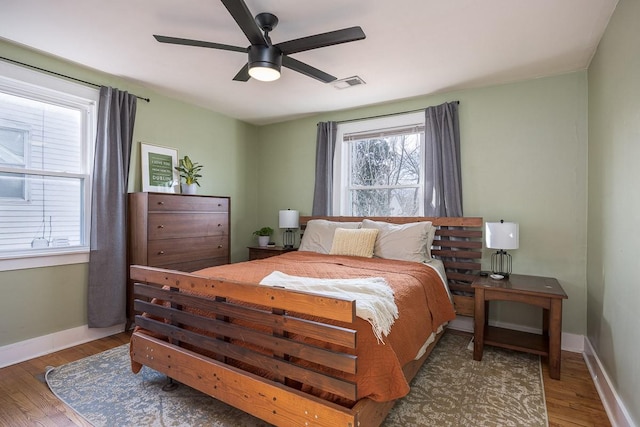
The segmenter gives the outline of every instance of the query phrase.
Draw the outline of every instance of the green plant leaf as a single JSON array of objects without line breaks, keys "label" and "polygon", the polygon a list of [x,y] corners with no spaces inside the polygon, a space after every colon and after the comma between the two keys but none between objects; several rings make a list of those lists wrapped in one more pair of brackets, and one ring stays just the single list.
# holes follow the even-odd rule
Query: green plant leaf
[{"label": "green plant leaf", "polygon": [[179,159],[179,165],[173,168],[180,173],[179,174],[186,184],[196,184],[200,186],[198,179],[203,176],[199,173],[204,166],[196,162],[193,162],[186,154],[183,158]]},{"label": "green plant leaf", "polygon": [[259,236],[271,236],[274,230],[270,227],[262,227],[262,228],[253,232],[254,235]]}]

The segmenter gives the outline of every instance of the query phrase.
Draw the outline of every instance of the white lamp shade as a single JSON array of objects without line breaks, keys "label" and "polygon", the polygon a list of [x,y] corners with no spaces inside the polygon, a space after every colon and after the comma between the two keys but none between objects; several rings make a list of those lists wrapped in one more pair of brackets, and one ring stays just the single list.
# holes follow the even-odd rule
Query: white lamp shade
[{"label": "white lamp shade", "polygon": [[519,246],[519,227],[517,223],[509,222],[487,222],[485,225],[485,235],[487,248],[494,249],[501,249],[505,250],[510,249],[517,249]]},{"label": "white lamp shade", "polygon": [[299,228],[299,212],[296,210],[286,209],[288,210],[279,210],[279,228]]}]

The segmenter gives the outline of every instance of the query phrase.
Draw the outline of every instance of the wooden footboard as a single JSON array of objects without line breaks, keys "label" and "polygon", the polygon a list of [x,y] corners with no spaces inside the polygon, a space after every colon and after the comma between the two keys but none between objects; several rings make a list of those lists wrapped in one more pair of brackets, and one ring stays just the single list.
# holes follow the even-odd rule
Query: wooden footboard
[{"label": "wooden footboard", "polygon": [[[134,293],[141,298],[135,300],[135,310],[147,313],[136,318],[137,329],[132,336],[132,359],[155,370],[268,422],[279,426],[375,426],[381,424],[394,402],[378,403],[368,399],[361,399],[351,408],[346,408],[303,391],[301,384],[355,402],[357,394],[356,383],[348,380],[357,371],[356,328],[336,326],[335,321],[351,324],[355,322],[355,301],[271,287],[207,278],[191,274],[149,267],[131,266],[131,278],[135,281]],[[405,366],[405,376],[411,380],[431,349],[426,356]]]}]

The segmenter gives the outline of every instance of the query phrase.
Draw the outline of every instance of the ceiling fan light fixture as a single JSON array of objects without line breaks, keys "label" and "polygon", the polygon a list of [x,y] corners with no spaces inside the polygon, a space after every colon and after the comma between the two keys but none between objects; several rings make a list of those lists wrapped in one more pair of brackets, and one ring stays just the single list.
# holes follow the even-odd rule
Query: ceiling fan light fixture
[{"label": "ceiling fan light fixture", "polygon": [[273,68],[270,66],[252,66],[249,70],[249,75],[257,80],[262,81],[274,81],[280,78],[280,70]]},{"label": "ceiling fan light fixture", "polygon": [[261,81],[272,81],[276,80],[280,77],[280,73],[282,62],[282,52],[277,48],[272,46],[256,45],[249,46],[249,68],[248,72],[251,77]]}]

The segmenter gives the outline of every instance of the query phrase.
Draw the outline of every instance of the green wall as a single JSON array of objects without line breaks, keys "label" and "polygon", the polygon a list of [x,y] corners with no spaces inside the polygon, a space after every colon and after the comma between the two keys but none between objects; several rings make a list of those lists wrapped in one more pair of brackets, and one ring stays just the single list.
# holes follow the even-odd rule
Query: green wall
[{"label": "green wall", "polygon": [[0,272],[0,291],[3,295],[0,299],[0,346],[5,345],[35,337],[86,325],[87,321],[87,309],[86,305],[87,291],[88,264],[75,264],[48,268],[40,268]]},{"label": "green wall", "polygon": [[[563,331],[583,335],[586,331],[586,202],[587,132],[587,86],[586,71],[565,75],[479,89],[418,98],[390,104],[332,113],[261,127],[259,131],[259,156],[269,167],[260,169],[258,182],[259,224],[277,227],[277,210],[287,208],[297,209],[303,214],[311,214],[315,164],[315,135],[317,122],[329,120],[338,121],[417,109],[459,99],[464,213],[468,216],[482,216],[486,220],[508,220],[520,223],[520,249],[512,251],[514,272],[557,277],[569,296],[564,305]],[[496,320],[540,328],[540,311],[530,307],[499,304],[491,313]],[[483,260],[485,268],[490,268],[487,251]],[[278,229],[277,238],[282,239]]]},{"label": "green wall", "polygon": [[638,354],[640,347],[640,286],[636,268],[640,230],[640,170],[638,166],[640,157],[640,35],[640,2],[633,0],[620,0],[588,71],[589,79],[589,141],[588,270],[587,335],[613,384],[637,425],[640,425],[640,364]]},{"label": "green wall", "polygon": [[[0,41],[0,55],[18,61],[92,82],[116,87],[151,99],[150,103],[138,101],[130,174],[129,191],[141,191],[141,178],[139,152],[139,141],[177,148],[179,155],[187,155],[204,165],[199,194],[231,196],[232,261],[244,260],[247,256],[246,246],[252,242],[251,234],[257,223],[257,189],[254,185],[257,179],[257,159],[253,154],[257,140],[257,127],[202,108],[171,99],[127,81],[93,71]],[[62,266],[0,272],[0,346],[6,345],[84,325],[87,321],[86,300],[88,270],[87,263]]]}]

